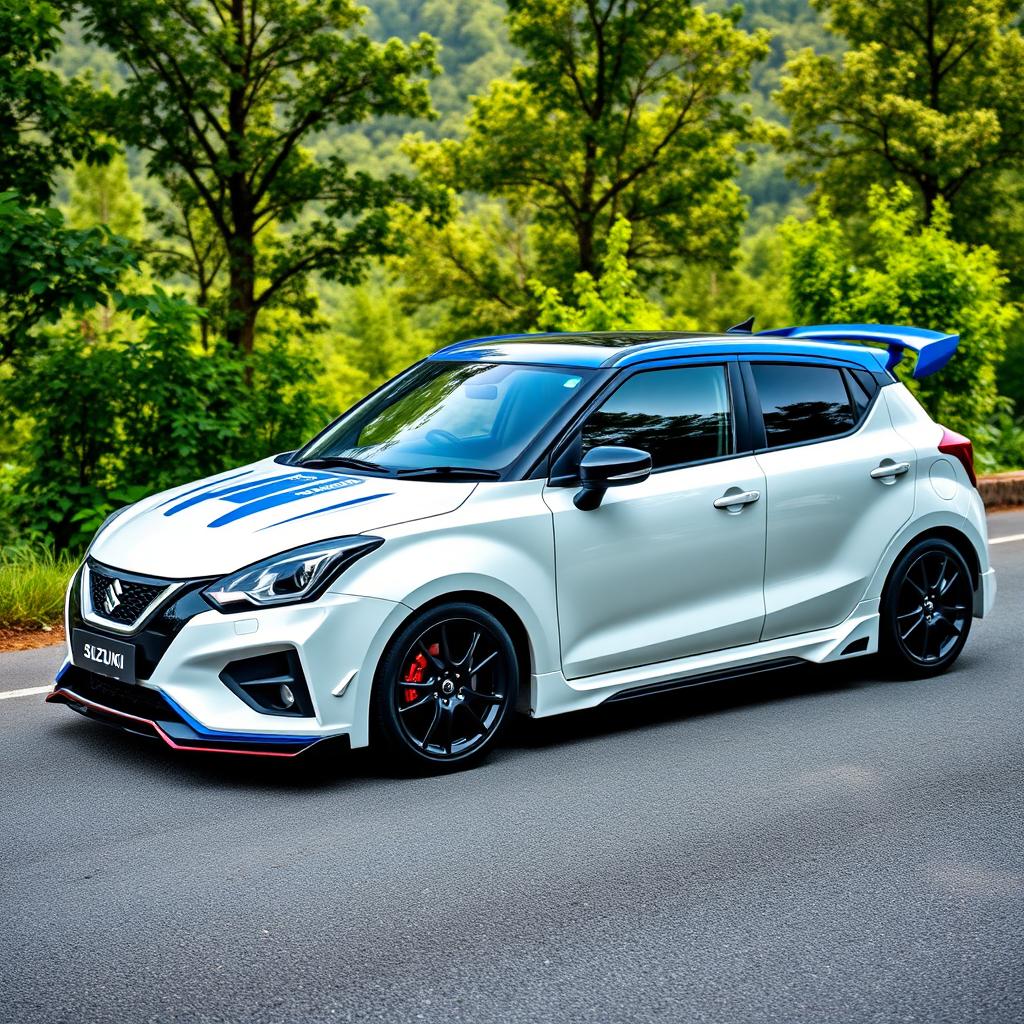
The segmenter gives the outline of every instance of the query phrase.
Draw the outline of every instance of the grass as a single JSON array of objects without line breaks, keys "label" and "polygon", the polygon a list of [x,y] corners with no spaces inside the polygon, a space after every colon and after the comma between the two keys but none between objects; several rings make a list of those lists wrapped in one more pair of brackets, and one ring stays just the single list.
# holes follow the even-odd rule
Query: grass
[{"label": "grass", "polygon": [[63,616],[64,598],[69,579],[77,566],[77,560],[66,555],[58,556],[44,550],[25,548],[0,550],[0,627],[39,627],[53,625],[60,622]]}]

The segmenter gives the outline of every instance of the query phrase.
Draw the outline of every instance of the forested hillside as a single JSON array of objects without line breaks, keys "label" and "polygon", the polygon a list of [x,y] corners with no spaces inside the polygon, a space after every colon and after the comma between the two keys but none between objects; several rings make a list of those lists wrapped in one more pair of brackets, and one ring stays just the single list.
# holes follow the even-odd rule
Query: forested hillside
[{"label": "forested hillside", "polygon": [[764,327],[804,318],[892,320],[963,332],[961,355],[934,390],[920,393],[936,414],[974,436],[984,467],[1024,462],[1020,300],[1024,221],[1024,49],[1016,12],[993,0],[954,0],[937,11],[921,0],[751,0],[741,7],[709,0],[370,0],[365,10],[347,0],[94,0],[14,0],[0,4],[0,211],[7,248],[0,255],[0,416],[0,542],[75,549],[110,510],[140,494],[297,444],[339,410],[430,349],[457,336],[545,328],[629,326],[720,329],[753,313]]},{"label": "forested hillside", "polygon": [[[424,32],[437,40],[443,74],[431,84],[431,94],[438,116],[436,120],[414,124],[407,119],[393,119],[344,134],[352,157],[372,168],[395,158],[396,141],[406,132],[415,129],[434,139],[458,133],[471,96],[481,95],[493,79],[508,76],[517,56],[504,23],[505,5],[499,0],[382,0],[369,4],[366,25],[369,34],[382,41],[393,36],[409,41]],[[818,52],[835,52],[840,45],[823,30],[819,13],[805,0],[753,0],[743,5],[741,24],[749,29],[763,28],[772,34],[769,56],[754,66],[749,100],[758,115],[777,119],[781,113],[772,99],[787,54],[807,46]],[[126,68],[108,49],[84,39],[81,25],[72,21],[65,28],[62,44],[51,61],[67,78],[87,70],[116,89],[125,79]],[[801,189],[786,178],[781,164],[769,158],[744,178],[755,210],[764,203],[784,208]],[[132,184],[144,193],[147,182],[141,167],[137,165]],[[337,133],[329,133],[315,145],[335,145]],[[732,5],[717,1],[706,5],[710,10],[726,10]]]}]

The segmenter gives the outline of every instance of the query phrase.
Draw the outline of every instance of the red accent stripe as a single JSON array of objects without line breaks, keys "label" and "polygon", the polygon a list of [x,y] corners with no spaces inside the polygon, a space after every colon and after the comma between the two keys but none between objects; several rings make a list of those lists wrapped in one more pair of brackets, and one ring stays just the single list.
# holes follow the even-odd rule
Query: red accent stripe
[{"label": "red accent stripe", "polygon": [[64,688],[57,688],[44,698],[47,703],[59,697],[93,708],[102,712],[150,726],[169,747],[178,751],[206,752],[254,756],[291,758],[310,748],[308,746],[293,752],[259,751],[231,748],[207,747],[198,747],[177,743],[163,730],[157,722],[101,705]]}]

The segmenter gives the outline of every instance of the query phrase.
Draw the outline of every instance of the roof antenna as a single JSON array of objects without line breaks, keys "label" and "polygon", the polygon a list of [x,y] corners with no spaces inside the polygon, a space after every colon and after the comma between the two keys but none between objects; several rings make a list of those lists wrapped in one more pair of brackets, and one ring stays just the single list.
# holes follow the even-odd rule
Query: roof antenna
[{"label": "roof antenna", "polygon": [[755,316],[750,316],[745,320],[729,328],[726,333],[741,333],[752,334],[755,320]]}]

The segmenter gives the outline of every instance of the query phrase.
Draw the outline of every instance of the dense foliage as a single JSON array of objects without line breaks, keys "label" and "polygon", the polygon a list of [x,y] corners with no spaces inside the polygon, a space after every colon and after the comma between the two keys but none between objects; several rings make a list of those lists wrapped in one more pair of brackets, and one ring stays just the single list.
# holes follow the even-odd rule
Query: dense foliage
[{"label": "dense foliage", "polygon": [[867,230],[873,243],[861,253],[851,243],[850,235],[833,215],[827,202],[822,203],[812,221],[785,225],[791,305],[799,321],[825,323],[903,323],[941,330],[954,323],[962,338],[956,356],[943,373],[912,384],[921,399],[943,423],[956,430],[972,433],[991,419],[997,410],[996,369],[1002,356],[1005,334],[1013,318],[1013,311],[1003,300],[1004,281],[995,252],[985,247],[973,249],[951,237],[951,218],[943,200],[937,201],[929,221],[924,223],[908,187],[899,185],[889,193],[875,185],[867,199]]},{"label": "dense foliage", "polygon": [[859,0],[816,0],[832,30],[850,45],[840,57],[801,51],[785,66],[779,100],[792,121],[783,146],[796,154],[795,170],[832,197],[837,210],[848,215],[860,209],[872,184],[900,181],[911,188],[926,223],[942,201],[957,237],[977,243],[998,241],[1015,275],[1024,267],[1018,255],[1023,225],[1005,214],[1017,204],[1024,161],[1024,36],[1019,29],[1020,6],[1003,0],[885,0],[869,4]]},{"label": "dense foliage", "polygon": [[174,216],[163,220],[184,243],[181,268],[197,279],[205,274],[193,239],[204,232],[215,240],[219,266],[226,281],[212,311],[223,320],[223,334],[232,346],[252,352],[259,313],[273,303],[315,307],[306,285],[313,272],[344,282],[358,281],[369,259],[394,250],[398,242],[390,228],[387,208],[398,199],[418,206],[429,198],[417,182],[399,174],[377,177],[351,169],[340,152],[318,160],[303,144],[317,132],[387,115],[429,116],[431,108],[424,78],[435,72],[433,39],[376,43],[361,30],[362,10],[351,0],[237,0],[229,5],[213,0],[92,0],[81,4],[88,39],[109,47],[131,69],[127,84],[114,95],[99,98],[97,115],[127,143],[149,154],[148,170],[165,188]]},{"label": "dense foliage", "polygon": [[961,332],[958,358],[917,392],[937,417],[973,436],[989,469],[1024,464],[1024,332],[1016,305],[1023,282],[1024,50],[1018,8],[996,0],[746,0],[471,0],[309,0],[0,0],[0,542],[9,553],[34,542],[74,551],[109,511],[148,492],[295,446],[337,411],[452,336],[532,329],[723,328],[754,313],[763,327],[798,320],[874,319]]}]

